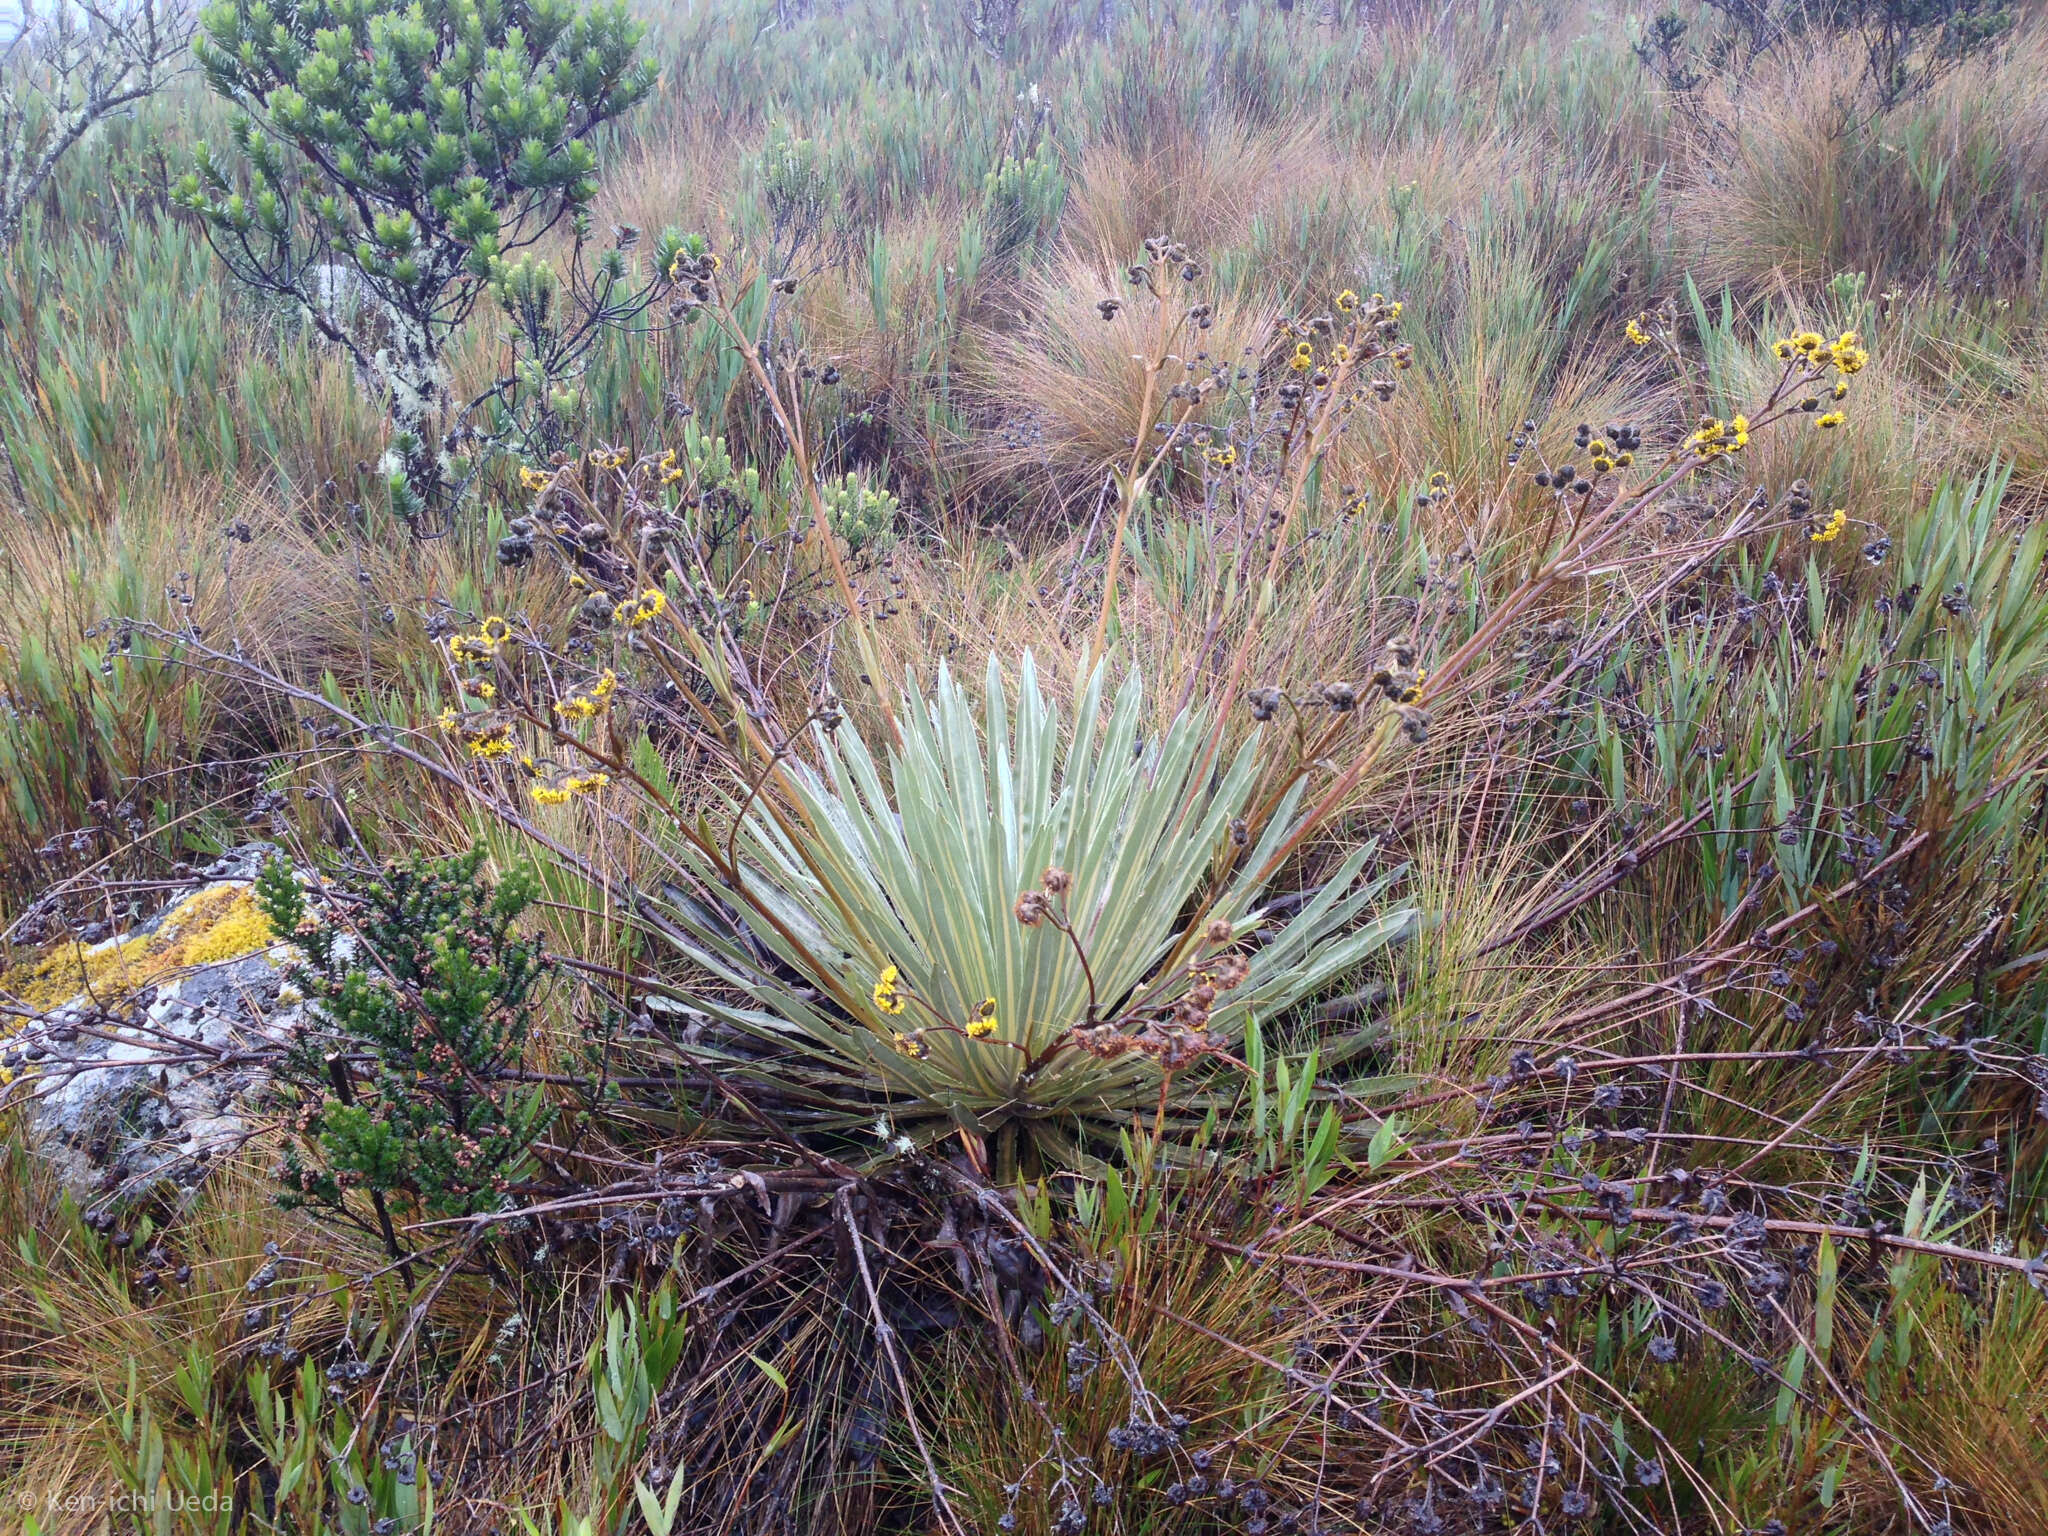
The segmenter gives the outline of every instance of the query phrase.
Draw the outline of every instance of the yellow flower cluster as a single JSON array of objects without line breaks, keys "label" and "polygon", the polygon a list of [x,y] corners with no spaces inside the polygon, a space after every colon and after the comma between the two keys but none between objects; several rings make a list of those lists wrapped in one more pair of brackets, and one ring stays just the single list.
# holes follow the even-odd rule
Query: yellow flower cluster
[{"label": "yellow flower cluster", "polygon": [[481,760],[493,760],[510,756],[515,751],[511,723],[501,720],[470,737],[467,744],[470,757]]},{"label": "yellow flower cluster", "polygon": [[1627,468],[1633,465],[1634,460],[1632,451],[1625,450],[1615,451],[1612,445],[1601,439],[1594,439],[1589,445],[1592,469],[1597,473],[1608,473],[1621,468]]},{"label": "yellow flower cluster", "polygon": [[500,616],[493,615],[484,619],[476,634],[460,634],[450,637],[448,644],[451,658],[458,663],[476,663],[489,659],[511,635],[511,628],[507,620]]},{"label": "yellow flower cluster", "polygon": [[1205,455],[1208,463],[1219,469],[1229,469],[1236,463],[1237,455],[1234,447],[1226,445],[1220,448],[1210,448]]},{"label": "yellow flower cluster", "polygon": [[[1833,343],[1817,332],[1805,331],[1781,338],[1774,343],[1773,351],[1778,358],[1788,364],[1788,373],[1803,367],[1810,377],[1832,366],[1837,375],[1828,391],[1829,399],[1839,403],[1849,394],[1848,377],[1863,370],[1868,364],[1869,354],[1856,330],[1843,331]],[[1822,431],[1841,426],[1847,420],[1844,411],[1837,409],[1817,415],[1814,425]],[[1821,401],[1816,393],[1800,402],[1800,409],[1809,412],[1819,411]]]},{"label": "yellow flower cluster", "polygon": [[897,967],[893,963],[884,969],[873,987],[872,1000],[877,1008],[889,1015],[900,1015],[906,1007],[900,988],[900,975]]},{"label": "yellow flower cluster", "polygon": [[1403,306],[1398,302],[1389,302],[1383,293],[1375,291],[1363,302],[1353,290],[1345,289],[1336,296],[1335,307],[1341,313],[1349,314],[1357,310],[1363,303],[1370,317],[1376,319],[1399,319]]},{"label": "yellow flower cluster", "polygon": [[616,689],[617,677],[611,669],[606,669],[587,693],[571,693],[554,704],[555,712],[565,720],[578,721],[592,718],[602,710]]},{"label": "yellow flower cluster", "polygon": [[965,1033],[971,1038],[978,1040],[990,1038],[997,1033],[998,1028],[996,999],[992,996],[985,999],[974,1016],[965,1027]]},{"label": "yellow flower cluster", "polygon": [[1830,515],[1825,523],[1808,532],[1810,541],[1817,543],[1833,541],[1841,534],[1847,523],[1847,509],[1837,508]]},{"label": "yellow flower cluster", "polygon": [[1627,323],[1625,334],[1627,339],[1631,344],[1639,347],[1648,345],[1653,338],[1642,323],[1646,316],[1639,315]]},{"label": "yellow flower cluster", "polygon": [[627,462],[627,456],[622,450],[610,449],[600,449],[590,451],[589,458],[594,467],[604,470],[613,470],[621,467]]},{"label": "yellow flower cluster", "polygon": [[1868,351],[1863,347],[1859,333],[1852,330],[1844,332],[1831,344],[1820,333],[1805,331],[1780,339],[1774,344],[1773,353],[1782,361],[1802,360],[1811,368],[1833,367],[1844,376],[1861,371],[1869,361]]},{"label": "yellow flower cluster", "polygon": [[674,449],[664,451],[658,463],[660,482],[663,486],[670,486],[680,483],[686,476],[679,463]]},{"label": "yellow flower cluster", "polygon": [[1750,435],[1748,417],[1739,414],[1727,421],[1714,417],[1703,417],[1699,427],[1687,440],[1687,444],[1701,460],[1738,452],[1748,445]]},{"label": "yellow flower cluster", "polygon": [[614,607],[613,621],[630,627],[639,627],[658,617],[666,610],[666,595],[658,588],[648,588],[636,598],[625,599]]},{"label": "yellow flower cluster", "polygon": [[551,475],[545,471],[522,465],[518,472],[519,481],[522,488],[530,492],[537,492],[546,488],[551,482]]},{"label": "yellow flower cluster", "polygon": [[1353,290],[1345,289],[1336,296],[1334,306],[1339,313],[1349,315],[1359,310],[1362,301],[1366,311],[1366,320],[1376,325],[1398,322],[1404,307],[1400,301],[1388,301],[1382,293],[1375,291],[1363,302]]},{"label": "yellow flower cluster", "polygon": [[573,797],[595,795],[611,782],[610,774],[601,770],[584,774],[568,776],[554,782],[536,784],[531,792],[536,803],[544,805],[558,805],[566,803]]},{"label": "yellow flower cluster", "polygon": [[1297,372],[1306,372],[1314,367],[1313,347],[1309,341],[1303,340],[1298,343],[1290,362],[1290,367]]}]

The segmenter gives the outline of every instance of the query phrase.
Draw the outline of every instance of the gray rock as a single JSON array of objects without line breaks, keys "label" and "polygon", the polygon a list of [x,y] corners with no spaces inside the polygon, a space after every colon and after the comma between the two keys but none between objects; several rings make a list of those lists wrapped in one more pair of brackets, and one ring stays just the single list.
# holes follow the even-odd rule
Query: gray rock
[{"label": "gray rock", "polygon": [[268,861],[284,857],[283,850],[273,843],[259,841],[241,845],[228,851],[200,872],[202,878],[212,881],[230,881],[253,882]]},{"label": "gray rock", "polygon": [[[304,1013],[302,1003],[282,991],[283,944],[171,972],[124,999],[108,1001],[80,994],[34,1017],[0,1046],[0,1062],[15,1074],[0,1098],[23,1106],[32,1142],[83,1206],[126,1201],[165,1187],[194,1187],[212,1163],[239,1147],[252,1130],[243,1103],[266,1076],[262,1061]],[[201,886],[128,935],[105,941],[108,946],[159,932],[171,913],[223,890],[245,890],[274,847],[258,844],[237,849],[205,870]]]}]

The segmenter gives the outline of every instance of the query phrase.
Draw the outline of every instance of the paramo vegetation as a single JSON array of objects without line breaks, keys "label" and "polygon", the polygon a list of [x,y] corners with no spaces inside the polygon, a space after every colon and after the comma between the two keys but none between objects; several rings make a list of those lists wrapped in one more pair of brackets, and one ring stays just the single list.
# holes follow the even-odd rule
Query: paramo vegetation
[{"label": "paramo vegetation", "polygon": [[[1990,1534],[2048,1524],[2048,385],[2048,22],[1992,0],[1367,2],[216,0],[198,10],[31,11],[0,72],[0,1462],[20,1530],[341,1536],[780,1532]],[[60,1178],[39,1109],[79,1041],[115,1037],[144,1096],[186,1073],[241,1074],[234,1145],[158,1182]],[[277,1024],[186,1040],[147,1011],[167,982],[258,955]],[[253,841],[260,875],[205,886],[197,872]]]}]

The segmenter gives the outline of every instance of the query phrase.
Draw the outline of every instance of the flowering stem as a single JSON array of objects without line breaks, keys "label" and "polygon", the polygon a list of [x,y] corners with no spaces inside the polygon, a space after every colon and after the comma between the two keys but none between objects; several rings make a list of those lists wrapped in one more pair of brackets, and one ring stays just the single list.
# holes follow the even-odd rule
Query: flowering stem
[{"label": "flowering stem", "polygon": [[[1147,438],[1150,434],[1159,373],[1164,365],[1167,350],[1185,320],[1185,314],[1167,331],[1165,301],[1154,289],[1158,332],[1151,355],[1145,360],[1144,384],[1130,463],[1119,481],[1119,511],[1108,556],[1103,601],[1093,639],[1092,654],[1099,657],[1104,653],[1110,619],[1114,611],[1121,554],[1129,520],[1150,479],[1177,434],[1178,424],[1142,472]],[[1192,403],[1182,415],[1183,423],[1192,412]]]},{"label": "flowering stem", "polygon": [[814,478],[799,419],[800,412],[788,410],[772,378],[722,298],[712,312],[737,349],[764,396],[796,462],[796,479],[802,485],[814,526],[855,633],[856,641],[893,743],[900,748],[904,738],[891,701],[896,686],[864,617],[844,562],[838,551],[836,535]]}]

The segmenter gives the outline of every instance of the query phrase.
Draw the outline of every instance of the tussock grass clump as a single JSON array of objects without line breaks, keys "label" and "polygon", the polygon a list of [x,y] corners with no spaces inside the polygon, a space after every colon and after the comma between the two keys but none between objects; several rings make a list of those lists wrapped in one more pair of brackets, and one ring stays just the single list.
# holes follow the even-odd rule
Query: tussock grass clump
[{"label": "tussock grass clump", "polygon": [[1910,290],[1924,284],[1982,295],[2037,291],[2043,254],[2037,237],[2048,187],[2048,95],[2037,85],[2047,56],[2038,32],[2028,32],[2003,55],[1975,61],[1890,112],[1875,109],[1863,84],[1864,61],[1852,43],[1778,61],[1742,82],[1740,101],[1716,105],[1727,126],[1710,141],[1678,193],[1677,210],[1699,252],[1696,271],[1705,282],[1747,287],[1779,275],[1799,283],[1820,283],[1840,272],[1867,272],[1874,281]]},{"label": "tussock grass clump", "polygon": [[[1264,369],[1277,306],[1255,300],[1206,300],[1206,290],[1177,280],[1159,299],[1137,291],[1120,264],[1106,253],[1093,259],[1067,252],[1041,275],[1029,299],[1033,315],[1023,326],[986,337],[981,351],[978,383],[1004,428],[977,441],[974,451],[988,459],[988,472],[1012,475],[1079,513],[1101,488],[1111,466],[1130,460],[1134,447],[1149,458],[1155,432],[1174,412],[1170,389],[1190,379],[1219,371],[1233,385]],[[1206,426],[1226,426],[1231,402],[1249,391],[1227,385],[1194,418]]]}]

